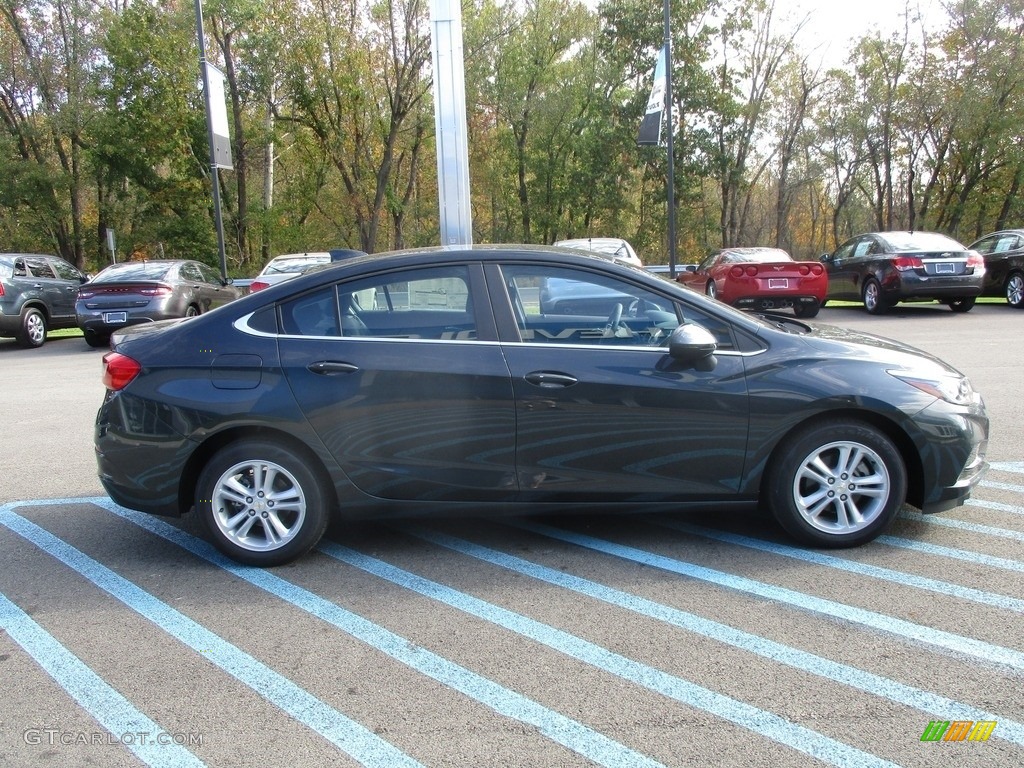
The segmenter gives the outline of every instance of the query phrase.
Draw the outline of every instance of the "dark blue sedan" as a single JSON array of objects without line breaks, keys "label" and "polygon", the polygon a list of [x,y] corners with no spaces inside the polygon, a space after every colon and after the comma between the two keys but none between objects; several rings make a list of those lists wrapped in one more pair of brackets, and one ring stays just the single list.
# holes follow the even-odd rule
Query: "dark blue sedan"
[{"label": "dark blue sedan", "polygon": [[[962,374],[931,356],[892,341],[781,317],[765,318],[738,311],[636,268],[598,256],[534,246],[496,246],[419,250],[357,258],[311,272],[186,321],[125,330],[104,359],[107,394],[97,416],[95,439],[101,481],[116,503],[146,512],[177,516],[195,508],[219,548],[239,561],[264,566],[288,562],[314,547],[332,518],[469,513],[713,508],[722,512],[766,508],[791,535],[813,546],[844,547],[871,541],[887,527],[905,501],[933,513],[961,504],[984,472],[988,421],[982,400]],[[556,304],[551,296],[588,298]]]}]

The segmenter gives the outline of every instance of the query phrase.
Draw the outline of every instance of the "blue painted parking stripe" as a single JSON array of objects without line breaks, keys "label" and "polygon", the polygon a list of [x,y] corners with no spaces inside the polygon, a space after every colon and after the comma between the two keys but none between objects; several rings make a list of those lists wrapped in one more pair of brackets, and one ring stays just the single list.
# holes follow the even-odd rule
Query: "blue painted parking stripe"
[{"label": "blue painted parking stripe", "polygon": [[994,537],[1003,538],[1024,542],[1024,532],[977,524],[937,515],[926,515],[919,512],[905,510],[900,512],[900,517],[918,522],[970,532]]},{"label": "blue painted parking stripe", "polygon": [[0,594],[0,627],[75,701],[120,744],[128,749],[145,764],[157,768],[203,768],[206,764],[175,740],[178,734],[169,734],[154,721],[140,711],[3,594]]},{"label": "blue painted parking stripe", "polygon": [[983,480],[978,484],[981,488],[1000,490],[1005,490],[1020,494],[1024,494],[1024,486],[1020,485],[993,481],[989,480]]},{"label": "blue painted parking stripe", "polygon": [[883,535],[876,539],[878,543],[928,554],[960,560],[999,569],[1024,573],[1024,562],[1017,561],[999,557],[917,541],[887,535]]},{"label": "blue painted parking stripe", "polygon": [[1015,473],[1024,474],[1024,462],[991,462],[989,467],[993,470],[1000,471],[1005,471]]},{"label": "blue painted parking stripe", "polygon": [[888,634],[950,650],[971,657],[1007,666],[1018,671],[1024,671],[1024,653],[978,640],[923,626],[901,619],[738,576],[606,541],[540,524],[519,521],[510,523],[516,527],[582,547],[724,587],[879,630]]},{"label": "blue painted parking stripe", "polygon": [[1024,507],[981,499],[971,498],[964,501],[964,506],[969,506],[984,509],[988,509],[996,511],[1006,512],[1011,514],[1024,515]]},{"label": "blue painted parking stripe", "polygon": [[953,719],[980,721],[999,720],[999,732],[992,735],[1024,746],[1024,724],[993,713],[792,647],[656,602],[460,539],[417,526],[402,526],[399,530],[434,544],[483,561],[584,595],[789,666],[931,714],[940,713]]},{"label": "blue painted parking stripe", "polygon": [[662,764],[524,696],[425,649],[415,646],[408,640],[267,571],[240,566],[222,555],[211,545],[148,515],[121,508],[107,498],[92,502],[195,555],[268,592],[349,634],[415,670],[487,706],[502,715],[536,727],[543,735],[600,765],[621,768],[664,768]]},{"label": "blue painted parking stripe", "polygon": [[840,558],[835,556],[716,530],[676,521],[655,521],[659,525],[677,531],[822,566],[932,592],[1006,610],[1024,613],[1024,600],[908,573]]},{"label": "blue painted parking stripe", "polygon": [[6,505],[0,512],[0,523],[29,541],[51,556],[67,565],[97,586],[196,652],[202,649],[202,656],[326,739],[359,762],[371,768],[412,767],[420,764],[358,723],[345,716],[270,668],[156,598],[34,523],[16,514]]},{"label": "blue painted parking stripe", "polygon": [[890,766],[889,762],[799,725],[769,711],[750,705],[623,656],[590,642],[507,609],[489,603],[337,544],[325,543],[319,549],[330,556],[424,596],[519,634],[573,658],[689,706],[712,714],[774,741],[833,765]]}]

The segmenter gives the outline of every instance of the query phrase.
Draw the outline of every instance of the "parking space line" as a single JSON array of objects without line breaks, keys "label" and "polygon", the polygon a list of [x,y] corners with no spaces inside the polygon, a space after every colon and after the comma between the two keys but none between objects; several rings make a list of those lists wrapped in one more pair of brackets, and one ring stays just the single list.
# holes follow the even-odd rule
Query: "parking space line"
[{"label": "parking space line", "polygon": [[859,562],[827,554],[762,540],[676,521],[659,521],[654,524],[677,531],[776,555],[894,583],[1019,613],[1024,613],[1024,600],[960,585]]},{"label": "parking space line", "polygon": [[396,529],[434,544],[520,574],[552,584],[760,656],[801,671],[819,676],[927,713],[944,712],[954,719],[981,721],[997,719],[1001,730],[995,735],[1013,743],[1024,745],[1024,724],[1008,719],[987,711],[862,670],[708,619],[505,553],[419,526],[403,526]]},{"label": "parking space line", "polygon": [[903,638],[953,651],[969,657],[1007,666],[1019,672],[1024,672],[1024,653],[1012,649],[913,623],[905,620],[806,594],[747,578],[730,574],[606,541],[540,524],[517,521],[509,524],[517,528],[624,559],[682,575],[806,610],[834,617]]},{"label": "parking space line", "polygon": [[174,736],[168,733],[101,678],[96,673],[4,595],[0,593],[0,627],[75,701],[120,744],[124,746],[146,764],[155,768],[203,768],[206,764],[175,740]]},{"label": "parking space line", "polygon": [[[29,520],[13,512],[14,505],[4,505],[0,510],[0,523],[83,576],[89,581],[196,652],[230,675],[255,691],[299,722],[313,730],[365,766],[383,768],[421,766],[418,762],[355,721],[347,717],[262,663],[108,568]],[[94,504],[111,503],[109,499],[93,499]]]},{"label": "parking space line", "polygon": [[487,678],[412,643],[408,640],[268,571],[240,566],[223,555],[210,544],[153,517],[120,507],[109,499],[97,505],[175,544],[196,556],[328,623],[413,669],[489,707],[500,714],[533,726],[546,737],[603,766],[626,768],[664,768],[661,763]]}]

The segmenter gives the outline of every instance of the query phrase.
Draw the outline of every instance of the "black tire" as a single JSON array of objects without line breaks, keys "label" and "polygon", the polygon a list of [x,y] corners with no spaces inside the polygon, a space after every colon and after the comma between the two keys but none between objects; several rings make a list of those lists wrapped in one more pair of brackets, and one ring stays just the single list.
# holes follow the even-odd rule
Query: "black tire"
[{"label": "black tire", "polygon": [[1004,295],[1008,305],[1017,308],[1024,308],[1024,273],[1020,272],[1013,272],[1007,278],[1004,288]]},{"label": "black tire", "polygon": [[16,340],[22,347],[33,348],[41,347],[45,343],[47,336],[47,322],[44,313],[35,307],[28,307],[22,312],[18,329],[16,333]]},{"label": "black tire", "polygon": [[774,454],[766,476],[766,499],[773,516],[787,532],[799,541],[816,547],[835,548],[857,546],[873,540],[889,526],[905,500],[907,489],[907,471],[899,451],[890,439],[879,430],[865,423],[848,419],[832,419],[807,426],[795,434]]},{"label": "black tire", "polygon": [[818,304],[798,304],[794,306],[794,314],[796,318],[809,319],[816,317],[818,315],[820,307]]},{"label": "black tire", "polygon": [[[310,460],[287,447],[258,440],[241,440],[218,451],[207,463],[200,474],[196,485],[195,506],[217,548],[238,562],[263,567],[285,564],[302,556],[318,543],[329,522],[329,496],[323,483],[309,467]],[[252,493],[244,496],[239,489],[249,489]]]},{"label": "black tire", "polygon": [[970,311],[974,306],[976,302],[976,297],[960,297],[958,298],[947,301],[947,306],[954,312],[962,313]]},{"label": "black tire", "polygon": [[712,298],[717,298],[717,289],[714,280],[709,280],[705,287],[705,291],[706,295]]},{"label": "black tire", "polygon": [[84,333],[83,336],[88,346],[94,348],[100,348],[109,347],[110,343],[110,337],[108,336],[94,333]]},{"label": "black tire", "polygon": [[200,314],[199,308],[195,305],[190,304],[186,309],[184,317],[189,318],[197,316]]},{"label": "black tire", "polygon": [[892,307],[891,303],[882,297],[881,288],[877,280],[870,278],[864,282],[862,289],[862,301],[868,313],[874,315],[878,315],[885,314]]}]

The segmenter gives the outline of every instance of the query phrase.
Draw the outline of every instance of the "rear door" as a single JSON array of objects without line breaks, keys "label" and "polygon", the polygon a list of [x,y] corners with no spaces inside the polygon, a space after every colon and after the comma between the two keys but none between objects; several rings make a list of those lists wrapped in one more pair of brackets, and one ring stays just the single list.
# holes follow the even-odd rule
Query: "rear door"
[{"label": "rear door", "polygon": [[404,269],[325,287],[280,304],[280,357],[292,392],[309,421],[355,485],[370,496],[388,499],[444,501],[504,500],[515,496],[515,412],[508,368],[498,344],[478,265],[463,263]]}]

